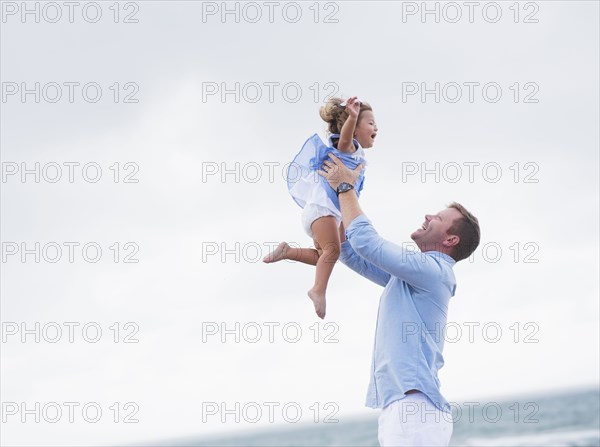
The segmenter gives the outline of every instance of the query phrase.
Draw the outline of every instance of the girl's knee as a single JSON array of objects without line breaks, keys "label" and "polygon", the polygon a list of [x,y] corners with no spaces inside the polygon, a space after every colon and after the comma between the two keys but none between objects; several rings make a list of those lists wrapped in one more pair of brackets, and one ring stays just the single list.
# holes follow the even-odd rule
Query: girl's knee
[{"label": "girl's knee", "polygon": [[325,244],[325,247],[323,247],[323,253],[330,257],[331,258],[339,258],[341,252],[341,248],[339,243],[334,242],[330,242],[330,243]]}]

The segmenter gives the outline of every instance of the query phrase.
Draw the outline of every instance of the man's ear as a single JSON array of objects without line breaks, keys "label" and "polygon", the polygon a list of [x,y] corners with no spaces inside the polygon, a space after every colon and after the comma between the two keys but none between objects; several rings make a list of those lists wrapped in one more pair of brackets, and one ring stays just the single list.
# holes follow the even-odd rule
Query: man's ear
[{"label": "man's ear", "polygon": [[453,247],[458,245],[460,241],[460,237],[456,235],[450,235],[444,240],[443,245],[447,247]]}]

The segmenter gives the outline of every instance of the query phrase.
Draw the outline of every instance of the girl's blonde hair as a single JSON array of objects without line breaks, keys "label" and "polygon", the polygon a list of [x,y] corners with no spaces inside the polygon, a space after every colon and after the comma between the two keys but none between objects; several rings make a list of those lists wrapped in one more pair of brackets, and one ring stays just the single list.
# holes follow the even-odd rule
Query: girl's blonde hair
[{"label": "girl's blonde hair", "polygon": [[[320,109],[320,116],[328,125],[328,132],[331,134],[340,134],[343,125],[349,116],[346,107],[340,106],[340,104],[344,101],[342,98],[332,97]],[[372,111],[371,106],[367,103],[361,101],[360,106],[358,121],[360,121],[361,114],[365,111]]]}]

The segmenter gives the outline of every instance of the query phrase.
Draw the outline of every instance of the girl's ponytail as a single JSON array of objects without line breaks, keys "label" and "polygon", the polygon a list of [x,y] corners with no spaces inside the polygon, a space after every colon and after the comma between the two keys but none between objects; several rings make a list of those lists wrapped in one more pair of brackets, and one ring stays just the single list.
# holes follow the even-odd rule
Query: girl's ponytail
[{"label": "girl's ponytail", "polygon": [[341,107],[340,105],[343,101],[343,99],[335,97],[331,97],[320,109],[320,116],[328,125],[328,132],[332,134],[339,134],[344,123],[349,115],[345,107]]}]

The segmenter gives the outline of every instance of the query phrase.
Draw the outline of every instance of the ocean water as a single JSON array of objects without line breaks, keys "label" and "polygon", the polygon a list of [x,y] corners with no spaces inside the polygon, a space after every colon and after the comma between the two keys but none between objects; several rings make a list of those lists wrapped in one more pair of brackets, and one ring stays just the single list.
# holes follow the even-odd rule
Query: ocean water
[{"label": "ocean water", "polygon": [[[454,428],[451,446],[600,446],[600,389],[588,389],[547,395],[524,396],[517,399],[453,404]],[[377,446],[377,416],[330,424],[317,424],[291,428],[280,428],[253,434],[204,438],[171,439],[144,445],[165,446],[352,446]]]}]

